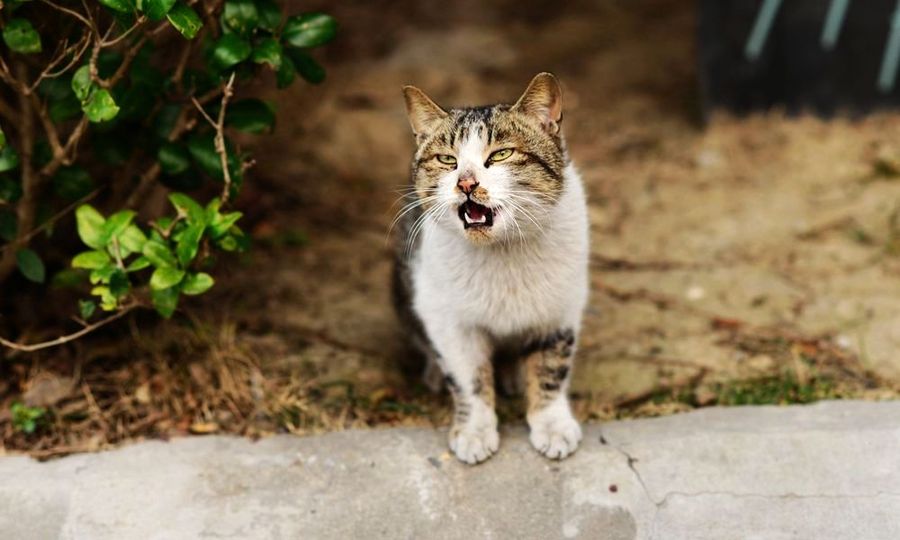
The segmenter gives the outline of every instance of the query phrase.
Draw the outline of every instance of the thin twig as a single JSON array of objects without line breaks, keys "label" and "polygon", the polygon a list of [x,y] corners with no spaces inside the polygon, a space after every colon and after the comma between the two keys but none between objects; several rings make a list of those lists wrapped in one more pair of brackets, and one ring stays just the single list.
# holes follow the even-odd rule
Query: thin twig
[{"label": "thin twig", "polygon": [[97,81],[100,86],[107,89],[111,88],[121,80],[126,75],[131,64],[140,50],[147,41],[147,37],[143,36],[133,45],[126,52],[116,72],[108,79],[98,79]]},{"label": "thin twig", "polygon": [[192,97],[192,101],[201,114],[215,130],[216,134],[214,139],[215,149],[219,156],[223,174],[224,185],[221,197],[223,205],[229,201],[232,181],[228,165],[228,157],[224,133],[224,121],[228,102],[233,94],[233,85],[235,78],[235,73],[232,73],[222,90],[222,98],[217,119],[213,120],[198,101],[197,99]]},{"label": "thin twig", "polygon": [[140,15],[134,24],[123,33],[112,40],[104,40],[100,43],[102,47],[111,47],[117,44],[124,39],[129,35],[135,30],[143,25],[147,21],[146,16]]},{"label": "thin twig", "polygon": [[[71,46],[65,48],[57,57],[52,60],[36,79],[28,88],[29,95],[34,92],[43,80],[55,78],[67,72],[80,60],[84,53],[90,45],[91,41],[89,34],[85,34],[83,38]],[[55,71],[52,70],[63,61],[70,53],[79,48],[77,53],[72,56],[66,66]]]},{"label": "thin twig", "polygon": [[123,307],[117,312],[76,332],[48,341],[32,344],[23,344],[10,341],[0,337],[0,344],[11,349],[24,352],[32,352],[61,345],[80,338],[122,317],[134,309],[141,306],[138,304],[133,304]]},{"label": "thin twig", "polygon": [[94,31],[93,21],[89,20],[81,14],[73,10],[64,7],[54,3],[48,0],[41,0],[43,3],[48,5],[79,20],[85,25],[92,31]]},{"label": "thin twig", "polygon": [[60,141],[59,134],[55,124],[52,121],[49,115],[45,104],[42,104],[37,94],[31,93],[29,97],[40,121],[43,127],[54,158],[64,159],[65,154],[64,149]]}]

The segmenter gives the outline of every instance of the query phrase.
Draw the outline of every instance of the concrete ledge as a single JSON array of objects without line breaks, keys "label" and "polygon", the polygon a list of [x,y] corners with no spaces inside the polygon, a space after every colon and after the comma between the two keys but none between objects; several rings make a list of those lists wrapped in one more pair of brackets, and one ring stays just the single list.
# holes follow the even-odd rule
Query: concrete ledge
[{"label": "concrete ledge", "polygon": [[547,461],[530,449],[524,428],[504,429],[500,453],[482,466],[470,467],[458,463],[445,452],[445,431],[401,429],[345,432],[305,438],[278,436],[254,443],[240,438],[207,437],[143,443],[100,454],[80,455],[42,464],[24,457],[0,457],[0,538],[45,539],[343,538],[483,538],[726,539],[733,538],[900,539],[900,403],[828,402],[810,406],[707,409],[684,415],[587,426],[583,445],[573,457],[560,463]]}]

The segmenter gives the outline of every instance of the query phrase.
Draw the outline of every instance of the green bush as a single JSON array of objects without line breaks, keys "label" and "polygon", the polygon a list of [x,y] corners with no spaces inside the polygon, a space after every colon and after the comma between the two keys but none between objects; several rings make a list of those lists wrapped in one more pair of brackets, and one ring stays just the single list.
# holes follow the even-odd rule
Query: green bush
[{"label": "green bush", "polygon": [[[44,261],[71,256],[70,267],[51,277],[56,284],[90,283],[90,295],[80,302],[80,315],[86,322],[102,310],[115,315],[138,306],[152,306],[164,317],[172,316],[182,295],[200,295],[215,284],[209,270],[215,253],[246,249],[249,240],[238,224],[242,213],[230,209],[252,159],[227,136],[232,131],[260,134],[271,131],[277,117],[272,105],[253,98],[236,99],[238,88],[267,77],[283,88],[293,83],[297,75],[314,84],[323,81],[324,71],[309,51],[332,40],[337,25],[330,16],[316,12],[285,17],[276,0],[89,0],[82,2],[58,0],[12,1],[0,7],[3,45],[0,54],[0,172],[0,287],[16,269],[29,281],[49,283]],[[171,213],[142,224],[137,218],[147,194],[158,184],[170,190]],[[72,250],[62,226],[74,214],[82,249]],[[219,194],[202,204],[184,192]]]}]

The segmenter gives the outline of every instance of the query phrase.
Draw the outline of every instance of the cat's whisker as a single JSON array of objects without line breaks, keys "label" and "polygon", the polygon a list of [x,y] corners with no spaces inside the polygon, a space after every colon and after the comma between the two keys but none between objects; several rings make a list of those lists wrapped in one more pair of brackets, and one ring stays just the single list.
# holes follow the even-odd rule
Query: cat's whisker
[{"label": "cat's whisker", "polygon": [[391,223],[386,234],[386,242],[389,242],[390,236],[394,228],[406,214],[428,203],[439,199],[439,196],[428,196],[414,201],[406,205],[401,209]]},{"label": "cat's whisker", "polygon": [[507,200],[507,204],[519,211],[529,219],[535,226],[540,232],[545,232],[543,227],[532,214],[515,201],[516,199],[515,197],[511,197]]},{"label": "cat's whisker", "polygon": [[420,216],[417,219],[410,231],[408,235],[406,248],[408,257],[408,255],[418,236],[424,227],[429,218],[432,217],[440,210],[446,211],[446,209],[451,205],[445,201],[428,209]]}]

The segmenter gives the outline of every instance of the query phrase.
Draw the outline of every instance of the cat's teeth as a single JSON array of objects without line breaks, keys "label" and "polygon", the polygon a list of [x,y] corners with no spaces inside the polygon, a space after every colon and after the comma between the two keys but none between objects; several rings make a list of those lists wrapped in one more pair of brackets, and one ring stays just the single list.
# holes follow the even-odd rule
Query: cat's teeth
[{"label": "cat's teeth", "polygon": [[482,215],[478,221],[474,220],[470,217],[468,213],[467,212],[463,215],[467,223],[471,224],[476,223],[485,223],[487,219],[487,215]]}]

